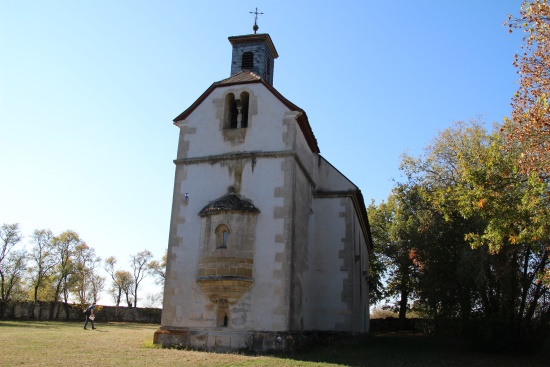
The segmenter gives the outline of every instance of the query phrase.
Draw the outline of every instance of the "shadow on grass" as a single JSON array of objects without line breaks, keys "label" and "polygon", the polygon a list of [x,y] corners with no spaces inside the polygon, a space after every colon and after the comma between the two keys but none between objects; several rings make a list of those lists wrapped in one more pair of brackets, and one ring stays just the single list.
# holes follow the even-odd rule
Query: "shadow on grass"
[{"label": "shadow on grass", "polygon": [[421,336],[401,335],[379,335],[354,343],[344,343],[339,345],[323,346],[319,346],[313,347],[293,356],[292,359],[321,363],[330,363],[348,366],[363,366],[367,365],[371,366],[386,365],[384,366],[417,365],[428,366],[426,356],[430,355],[433,360],[434,353],[441,352],[450,352],[444,344],[437,343],[428,337]]},{"label": "shadow on grass", "polygon": [[421,366],[425,367],[440,366],[449,366],[453,367],[464,366],[494,366],[505,367],[520,366],[524,367],[531,366],[542,366],[547,364],[547,355],[540,353],[528,355],[484,353],[472,351],[458,338],[430,336],[415,334],[405,334],[396,333],[375,335],[360,341],[328,346],[318,346],[307,349],[293,355],[279,356],[272,356],[279,358],[296,361],[335,364],[341,366],[357,367],[364,366],[374,367],[383,366]]}]

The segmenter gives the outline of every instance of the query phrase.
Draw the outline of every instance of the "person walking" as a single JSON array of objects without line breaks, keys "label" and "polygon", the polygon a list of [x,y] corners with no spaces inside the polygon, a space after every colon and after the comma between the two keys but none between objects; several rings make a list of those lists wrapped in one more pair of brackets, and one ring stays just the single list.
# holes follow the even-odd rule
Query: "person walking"
[{"label": "person walking", "polygon": [[84,312],[86,318],[84,326],[84,329],[87,330],[87,325],[90,320],[92,326],[92,330],[96,329],[95,328],[94,321],[95,316],[94,315],[94,309],[96,304],[94,301]]}]

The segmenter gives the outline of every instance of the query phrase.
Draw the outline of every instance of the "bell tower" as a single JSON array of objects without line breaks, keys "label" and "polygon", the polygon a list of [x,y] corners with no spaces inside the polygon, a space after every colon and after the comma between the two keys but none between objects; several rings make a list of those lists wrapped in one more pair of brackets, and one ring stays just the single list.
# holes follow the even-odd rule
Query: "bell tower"
[{"label": "bell tower", "polygon": [[259,12],[257,7],[255,11],[249,13],[254,15],[255,22],[253,28],[254,34],[248,35],[228,37],[228,38],[233,47],[232,57],[231,72],[230,77],[244,71],[253,72],[261,77],[272,86],[273,84],[273,77],[274,59],[278,57],[277,52],[269,34],[257,34],[259,27],[257,24],[258,15],[263,15],[263,13]]},{"label": "bell tower", "polygon": [[249,35],[234,36],[227,38],[233,47],[232,55],[231,70],[230,77],[243,71],[251,71],[263,78],[268,84],[273,85],[274,65],[274,59],[278,58],[278,54],[269,34],[253,34]]}]

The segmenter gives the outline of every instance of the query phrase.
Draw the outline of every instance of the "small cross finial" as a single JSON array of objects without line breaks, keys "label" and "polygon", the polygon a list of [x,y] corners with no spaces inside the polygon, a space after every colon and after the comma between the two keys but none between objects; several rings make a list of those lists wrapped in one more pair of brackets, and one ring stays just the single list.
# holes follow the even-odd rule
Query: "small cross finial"
[{"label": "small cross finial", "polygon": [[258,15],[263,15],[263,13],[259,12],[257,6],[255,12],[249,12],[250,14],[254,14],[255,16],[255,22],[253,27],[254,33],[255,35],[259,28],[257,24],[257,21]]}]

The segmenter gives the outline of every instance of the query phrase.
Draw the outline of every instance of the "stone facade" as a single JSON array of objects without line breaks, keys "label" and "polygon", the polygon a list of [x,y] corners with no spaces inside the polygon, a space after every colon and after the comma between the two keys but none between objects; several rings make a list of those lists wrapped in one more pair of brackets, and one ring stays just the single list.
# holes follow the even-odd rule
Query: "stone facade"
[{"label": "stone facade", "polygon": [[[291,351],[313,335],[338,332],[359,335],[369,332],[368,285],[368,261],[371,245],[366,211],[360,190],[321,156],[305,112],[287,100],[274,89],[271,82],[250,71],[233,71],[235,75],[214,84],[189,108],[174,120],[180,131],[176,168],[162,320],[162,325],[155,335],[155,344],[223,351],[242,349]],[[233,64],[238,63],[242,53],[254,49],[254,56],[264,61],[275,55],[270,38],[263,37],[264,46],[258,48],[258,35],[250,35],[250,45],[246,44],[247,36],[239,36],[238,42],[233,42]],[[246,128],[239,127],[247,120]]]}]

